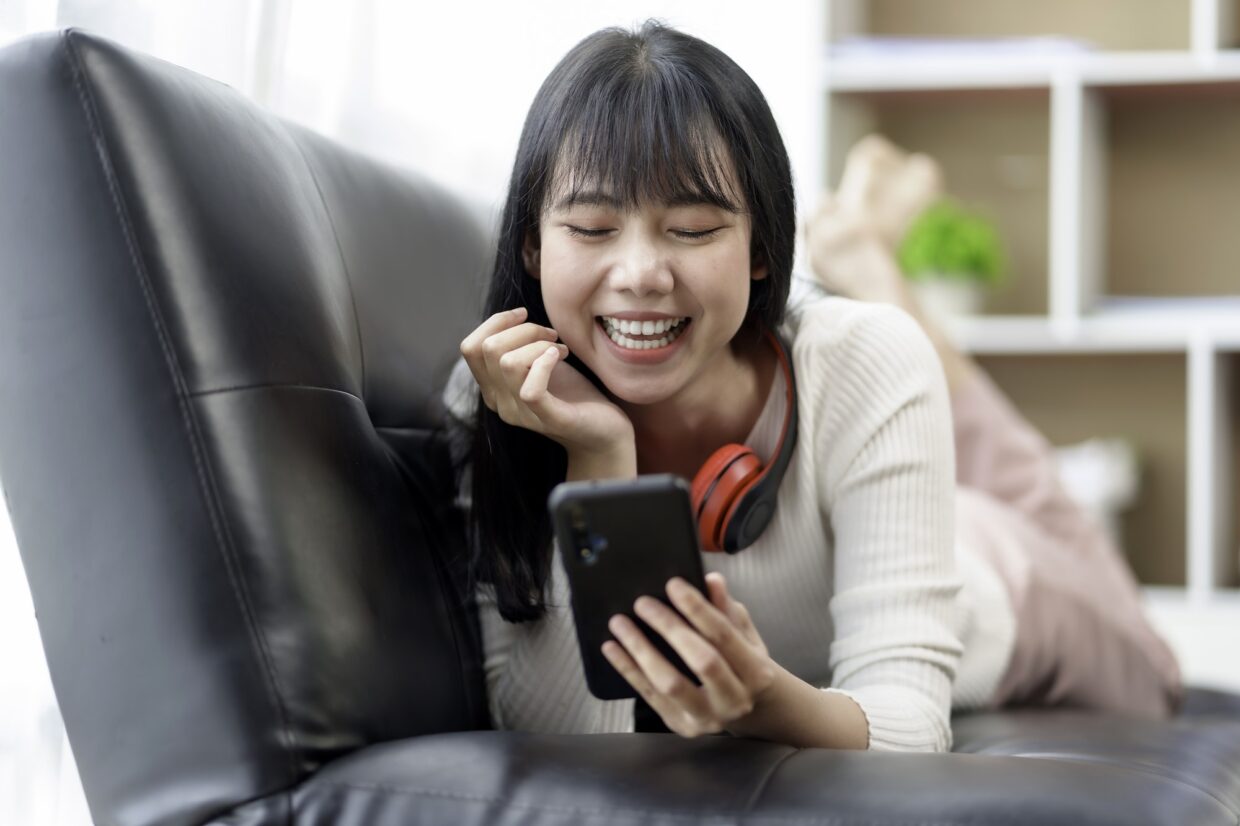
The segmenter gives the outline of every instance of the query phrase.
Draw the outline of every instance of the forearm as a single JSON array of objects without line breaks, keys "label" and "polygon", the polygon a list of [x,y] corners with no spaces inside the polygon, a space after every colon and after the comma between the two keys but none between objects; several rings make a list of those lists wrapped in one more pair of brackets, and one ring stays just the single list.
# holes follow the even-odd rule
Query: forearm
[{"label": "forearm", "polygon": [[727,728],[733,735],[782,743],[800,748],[809,747],[844,749],[867,749],[869,740],[868,722],[862,709],[850,698],[841,694],[826,692],[804,681],[780,667],[773,683],[750,714]]}]

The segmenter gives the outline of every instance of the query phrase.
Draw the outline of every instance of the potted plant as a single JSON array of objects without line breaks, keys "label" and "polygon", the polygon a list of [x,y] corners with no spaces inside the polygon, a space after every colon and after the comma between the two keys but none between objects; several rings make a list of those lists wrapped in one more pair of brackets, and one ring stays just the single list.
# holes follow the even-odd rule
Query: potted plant
[{"label": "potted plant", "polygon": [[923,309],[940,320],[979,313],[984,290],[1000,282],[1004,278],[1005,262],[1002,247],[997,231],[988,219],[950,199],[941,199],[920,214],[903,238],[898,255],[900,265]]}]

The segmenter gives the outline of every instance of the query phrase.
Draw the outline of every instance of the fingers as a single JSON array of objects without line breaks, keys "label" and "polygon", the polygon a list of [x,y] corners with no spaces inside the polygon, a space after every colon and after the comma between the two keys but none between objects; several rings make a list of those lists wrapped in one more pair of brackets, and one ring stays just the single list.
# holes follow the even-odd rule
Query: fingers
[{"label": "fingers", "polygon": [[[604,653],[616,668],[627,667],[629,672],[621,671],[651,707],[656,709],[671,730],[688,737],[722,731],[724,723],[736,718],[750,705],[738,693],[744,690],[733,674],[731,685],[720,687],[723,675],[708,667],[708,676],[699,675],[703,686],[694,686],[651,642],[632,620],[623,614],[615,614],[607,626],[620,642],[621,650],[629,662],[605,645]],[[693,668],[693,661],[702,659],[688,653],[684,639],[679,639],[671,645],[689,667]],[[659,602],[647,596],[638,602],[643,604],[636,612],[651,625],[652,611],[643,601]],[[668,614],[673,612],[660,602],[660,608]]]},{"label": "fingers", "polygon": [[[716,573],[707,576],[707,590],[719,589],[711,600],[684,580],[677,577],[669,581],[667,591],[675,607],[689,620],[700,635],[719,651],[751,692],[756,693],[769,682],[765,648],[744,607],[727,595],[723,575]],[[719,608],[720,601],[727,607]]]},{"label": "fingers", "polygon": [[562,344],[549,342],[544,339],[540,339],[504,352],[496,362],[503,380],[514,396],[518,395],[526,382],[528,374],[535,362],[549,351],[560,353],[567,353],[567,347]]},{"label": "fingers", "polygon": [[715,572],[706,574],[705,579],[708,591],[708,595],[712,603],[721,611],[732,618],[728,611],[730,596],[727,590],[726,581],[722,574]]},{"label": "fingers", "polygon": [[496,313],[486,319],[461,342],[460,351],[480,389],[483,401],[490,410],[496,410],[495,392],[482,347],[483,343],[492,336],[519,323],[526,317],[527,311],[523,306],[510,310]]},{"label": "fingers", "polygon": [[714,732],[698,730],[696,723],[683,707],[678,706],[665,695],[658,692],[637,663],[619,643],[608,639],[602,646],[603,654],[613,666],[633,687],[652,709],[656,711],[672,731],[686,737],[691,737]]},{"label": "fingers", "polygon": [[[568,353],[567,346],[560,344],[549,346],[533,360],[518,391],[518,397],[539,420],[551,424],[561,423],[568,414],[571,406],[552,395],[548,390],[550,379],[556,364]],[[529,346],[536,347],[545,345],[537,344]]]},{"label": "fingers", "polygon": [[[491,315],[462,341],[460,349],[480,389],[484,404],[511,424],[524,424],[531,415],[518,398],[533,362],[559,337],[554,329],[523,320],[529,312],[523,307]],[[567,355],[567,348],[559,343],[562,353]]]},{"label": "fingers", "polygon": [[460,347],[461,354],[469,361],[480,354],[480,344],[489,336],[518,323],[525,318],[527,311],[525,307],[520,307],[513,309],[496,313],[485,320],[462,341]]},{"label": "fingers", "polygon": [[735,625],[753,627],[748,614],[741,603],[732,598],[728,591],[725,578],[721,573],[713,572],[706,575],[706,582],[712,603],[732,621]]},{"label": "fingers", "polygon": [[662,602],[651,597],[643,597],[634,604],[636,613],[665,639],[703,684],[699,690],[674,667],[645,639],[635,641],[639,647],[632,652],[648,674],[657,690],[685,704],[696,717],[729,722],[752,711],[752,697],[735,670],[727,652],[713,640],[707,639]]},{"label": "fingers", "polygon": [[766,652],[766,647],[759,634],[745,605],[732,597],[728,592],[723,575],[719,573],[707,574],[708,588],[713,578],[717,578],[718,588],[726,602],[726,608],[724,612],[750,643],[758,647],[761,651]]},{"label": "fingers", "polygon": [[497,392],[496,411],[502,419],[510,424],[529,427],[534,424],[531,417],[541,423],[545,416],[559,411],[559,401],[546,392],[551,370],[559,356],[568,354],[566,345],[540,340],[508,351],[501,356],[498,363],[504,392]]},{"label": "fingers", "polygon": [[[530,344],[544,344],[554,342],[559,335],[552,329],[529,322],[510,328],[501,330],[489,336],[482,341],[480,348],[487,371],[493,379],[501,379],[506,375],[511,375],[511,371],[520,363],[526,368],[534,355],[542,353],[541,347],[532,353],[526,353],[527,358],[514,360],[510,359],[505,365],[500,362],[518,349]],[[524,370],[521,373],[523,379]]]}]

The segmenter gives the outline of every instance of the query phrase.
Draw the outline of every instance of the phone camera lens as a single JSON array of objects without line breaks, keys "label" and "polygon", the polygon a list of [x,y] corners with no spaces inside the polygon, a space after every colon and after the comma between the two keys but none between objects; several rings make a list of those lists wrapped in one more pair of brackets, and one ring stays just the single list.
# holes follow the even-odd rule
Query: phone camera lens
[{"label": "phone camera lens", "polygon": [[579,557],[586,565],[593,565],[598,559],[599,554],[606,550],[607,546],[607,541],[604,537],[594,536],[587,539],[587,544],[579,545],[578,550]]}]

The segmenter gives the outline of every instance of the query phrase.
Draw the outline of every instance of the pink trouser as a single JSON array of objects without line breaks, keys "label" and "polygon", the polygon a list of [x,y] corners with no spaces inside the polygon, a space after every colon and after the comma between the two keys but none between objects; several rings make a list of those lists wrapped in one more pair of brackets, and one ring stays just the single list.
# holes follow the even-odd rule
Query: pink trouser
[{"label": "pink trouser", "polygon": [[1141,607],[1139,586],[1121,553],[1094,518],[1074,503],[1060,484],[1051,445],[1017,410],[980,368],[967,377],[952,394],[958,484],[957,527],[960,538],[993,564],[1010,596],[1017,622],[1014,649],[992,704],[1050,704],[1080,706],[1150,717],[1165,717],[1175,711],[1182,695],[1181,675],[1173,652],[1148,622]]}]

